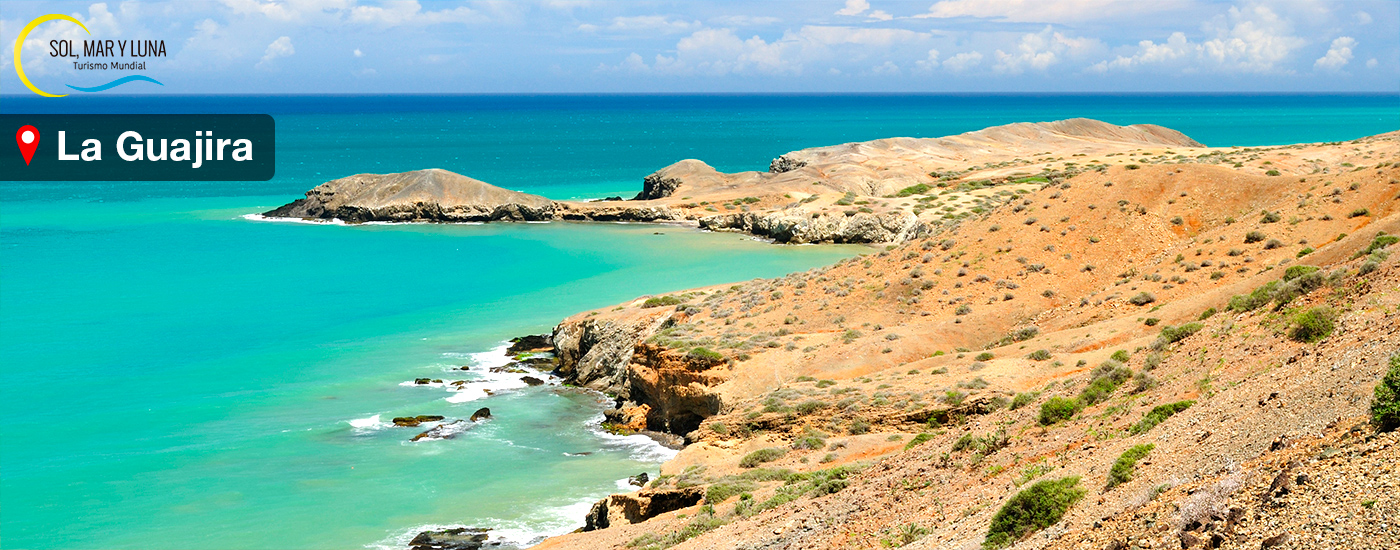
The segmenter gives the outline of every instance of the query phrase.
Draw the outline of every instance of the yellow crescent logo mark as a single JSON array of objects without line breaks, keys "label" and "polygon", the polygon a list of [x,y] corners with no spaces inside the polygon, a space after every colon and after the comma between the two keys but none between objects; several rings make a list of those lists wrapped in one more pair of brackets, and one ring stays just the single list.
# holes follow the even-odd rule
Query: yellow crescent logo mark
[{"label": "yellow crescent logo mark", "polygon": [[61,14],[49,14],[34,19],[21,30],[16,41],[14,49],[14,66],[20,80],[28,89],[41,96],[50,97],[64,97],[68,94],[50,94],[38,88],[30,82],[23,70],[21,56],[22,47],[28,33],[42,23],[55,20],[64,20],[72,22],[80,26],[85,32],[91,33],[82,22],[70,16]]}]

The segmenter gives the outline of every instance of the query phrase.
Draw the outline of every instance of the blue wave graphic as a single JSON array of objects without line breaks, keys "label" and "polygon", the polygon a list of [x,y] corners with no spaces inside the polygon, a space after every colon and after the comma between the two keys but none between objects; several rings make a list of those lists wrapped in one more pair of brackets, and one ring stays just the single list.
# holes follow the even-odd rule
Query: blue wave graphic
[{"label": "blue wave graphic", "polygon": [[71,85],[67,85],[68,87],[81,92],[100,92],[127,83],[135,81],[145,81],[154,83],[158,85],[164,85],[162,83],[150,77],[142,75],[131,75],[110,82],[105,84],[93,87],[79,87]]}]

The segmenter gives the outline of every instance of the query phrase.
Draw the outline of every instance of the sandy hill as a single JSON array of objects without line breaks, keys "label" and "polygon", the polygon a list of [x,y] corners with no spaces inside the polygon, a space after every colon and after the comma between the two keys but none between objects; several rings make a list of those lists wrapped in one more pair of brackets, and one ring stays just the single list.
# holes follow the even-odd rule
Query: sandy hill
[{"label": "sandy hill", "polygon": [[[1174,548],[1207,544],[1225,548],[1390,548],[1400,544],[1399,509],[1396,437],[1375,435],[1364,419],[1372,390],[1400,346],[1400,268],[1390,236],[1400,232],[1400,137],[1394,133],[1346,142],[1259,148],[1204,148],[1165,128],[1131,127],[1115,130],[1167,142],[1104,155],[1057,150],[1067,142],[1104,140],[1073,135],[1103,127],[1069,120],[1061,127],[1015,125],[958,137],[958,146],[1014,134],[1044,157],[1031,181],[972,157],[948,179],[905,198],[937,200],[972,186],[993,198],[902,244],[810,272],[652,297],[571,317],[555,328],[554,341],[564,375],[622,398],[607,419],[617,430],[652,429],[684,435],[689,444],[648,490],[599,504],[592,517],[610,517],[609,527],[551,539],[544,548],[880,548],[978,548],[984,543],[1001,507],[1037,482],[1079,479],[1065,518],[1010,539],[1019,548]],[[1136,446],[1142,458],[1109,476],[1115,463]]]}]

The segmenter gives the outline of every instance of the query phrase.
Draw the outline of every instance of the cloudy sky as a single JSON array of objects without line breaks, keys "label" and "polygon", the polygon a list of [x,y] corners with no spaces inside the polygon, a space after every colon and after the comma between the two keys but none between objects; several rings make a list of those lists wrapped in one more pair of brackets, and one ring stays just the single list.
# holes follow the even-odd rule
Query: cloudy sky
[{"label": "cloudy sky", "polygon": [[[22,26],[41,14],[66,13],[86,23],[92,36],[66,21],[44,23],[31,33],[22,50],[25,73],[40,87],[61,92],[66,84],[92,87],[127,73],[74,71],[71,61],[48,56],[52,39],[164,39],[169,57],[149,60],[146,74],[166,83],[161,93],[472,92],[741,92],[1380,91],[1400,91],[1400,2],[1389,0],[938,0],[720,1],[698,2],[571,0],[534,1],[278,0],[67,2],[5,0],[1,17],[0,94],[23,93],[13,66],[13,46]],[[118,89],[126,94],[156,89],[152,84],[132,83]]]}]

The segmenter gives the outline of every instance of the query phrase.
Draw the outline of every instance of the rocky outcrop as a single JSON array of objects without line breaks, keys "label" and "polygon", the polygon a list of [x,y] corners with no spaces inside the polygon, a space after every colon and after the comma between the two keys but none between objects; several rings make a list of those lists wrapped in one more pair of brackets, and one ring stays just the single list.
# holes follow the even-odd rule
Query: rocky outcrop
[{"label": "rocky outcrop", "polygon": [[612,525],[618,525],[638,523],[661,514],[693,506],[700,503],[704,497],[704,489],[700,487],[689,487],[681,489],[645,489],[636,493],[611,495],[597,502],[586,516],[583,531],[591,531],[607,528]]},{"label": "rocky outcrop", "polygon": [[560,361],[556,372],[568,382],[627,399],[630,394],[627,373],[636,346],[660,330],[672,325],[678,312],[656,308],[634,318],[616,319],[577,318],[566,320],[554,329],[552,336],[555,354]]},{"label": "rocky outcrop", "polygon": [[470,421],[475,422],[482,420],[491,418],[492,417],[490,409],[483,407],[474,412],[469,419]]},{"label": "rocky outcrop", "polygon": [[639,206],[625,202],[560,203],[556,203],[556,218],[568,221],[623,222],[655,222],[678,221],[686,219],[684,214],[663,206]]},{"label": "rocky outcrop", "polygon": [[703,420],[721,412],[721,399],[712,389],[731,377],[728,359],[705,358],[649,344],[639,344],[628,368],[629,393],[632,399],[649,407],[646,413],[647,429],[675,434],[686,434],[698,428]]},{"label": "rocky outcrop", "polygon": [[359,174],[327,182],[307,191],[306,197],[265,213],[269,217],[313,219],[337,219],[353,223],[372,221],[412,222],[417,221],[442,222],[528,221],[554,219],[555,202],[543,197],[508,190],[439,168],[393,174]]},{"label": "rocky outcrop", "polygon": [[795,160],[785,155],[774,159],[770,162],[769,173],[782,173],[787,172],[801,168],[807,165],[805,161]]},{"label": "rocky outcrop", "polygon": [[480,550],[486,543],[489,530],[474,528],[451,528],[447,529],[421,532],[410,541],[409,550]]},{"label": "rocky outcrop", "polygon": [[540,351],[552,349],[552,345],[550,341],[550,335],[544,334],[540,335],[527,335],[510,339],[511,344],[506,351],[507,355],[513,356],[517,354],[534,351]]},{"label": "rocky outcrop", "polygon": [[699,220],[700,227],[707,230],[738,231],[772,239],[777,242],[797,244],[810,243],[878,243],[903,242],[918,236],[926,229],[913,213],[903,212],[872,213],[852,212],[827,212],[815,214],[800,212],[745,212],[710,216]]},{"label": "rocky outcrop", "polygon": [[414,427],[426,422],[444,421],[444,417],[440,415],[419,415],[414,417],[396,417],[392,419],[393,425],[399,427]]}]

